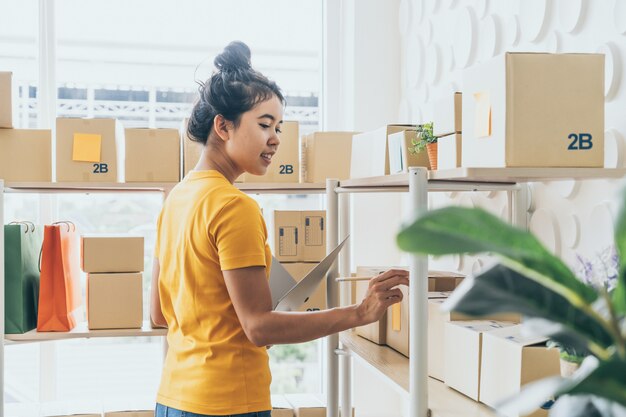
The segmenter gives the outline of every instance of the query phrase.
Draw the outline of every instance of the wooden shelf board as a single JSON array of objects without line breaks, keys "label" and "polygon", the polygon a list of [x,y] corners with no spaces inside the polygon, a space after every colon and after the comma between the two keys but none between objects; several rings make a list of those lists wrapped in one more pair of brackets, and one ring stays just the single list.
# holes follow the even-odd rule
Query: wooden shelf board
[{"label": "wooden shelf board", "polygon": [[86,322],[78,323],[76,327],[68,332],[38,332],[34,330],[21,334],[9,334],[5,335],[5,340],[11,342],[30,342],[47,341],[71,339],[82,338],[109,337],[132,337],[165,336],[167,333],[167,329],[152,329],[150,325],[149,321],[144,321],[141,329],[116,329],[94,330],[88,330]]}]

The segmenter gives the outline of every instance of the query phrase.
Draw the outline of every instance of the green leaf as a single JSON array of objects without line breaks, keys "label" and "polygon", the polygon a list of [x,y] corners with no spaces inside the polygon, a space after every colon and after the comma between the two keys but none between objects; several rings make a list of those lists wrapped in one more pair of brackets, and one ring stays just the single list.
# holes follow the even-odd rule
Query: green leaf
[{"label": "green leaf", "polygon": [[438,255],[470,253],[493,252],[522,265],[530,271],[535,271],[555,283],[554,289],[564,293],[570,291],[580,298],[579,304],[592,304],[598,297],[596,292],[576,278],[569,268],[559,259],[546,250],[534,236],[510,225],[481,209],[473,209],[457,207],[448,207],[428,212],[401,230],[397,237],[397,242],[400,248],[409,252]]},{"label": "green leaf", "polygon": [[615,243],[617,251],[619,255],[620,263],[617,286],[612,295],[612,299],[615,309],[618,314],[626,314],[626,194],[625,192],[624,197],[618,218],[615,231]]},{"label": "green leaf", "polygon": [[[524,274],[504,265],[498,264],[477,276],[466,278],[453,294],[443,304],[442,309],[451,310],[473,316],[482,316],[507,312],[519,313],[527,317],[548,320],[540,330],[545,332],[544,336],[549,337],[564,345],[570,346],[582,352],[590,352],[603,358],[608,358],[610,354],[608,349],[616,343],[607,323],[600,318],[588,305],[581,307],[576,305],[569,299]],[[534,321],[530,323],[541,326],[541,322]]]}]

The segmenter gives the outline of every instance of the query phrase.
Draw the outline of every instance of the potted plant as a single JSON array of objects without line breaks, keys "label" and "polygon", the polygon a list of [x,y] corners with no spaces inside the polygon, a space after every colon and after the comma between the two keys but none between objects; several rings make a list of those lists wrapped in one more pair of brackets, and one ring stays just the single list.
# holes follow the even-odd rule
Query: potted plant
[{"label": "potted plant", "polygon": [[419,153],[426,149],[428,156],[431,169],[436,171],[437,167],[437,137],[434,136],[433,131],[433,122],[417,125],[415,137],[411,139],[412,145],[409,149],[409,152],[413,154]]},{"label": "potted plant", "polygon": [[[506,415],[518,413],[524,415],[538,408],[551,398],[558,398],[551,412],[552,416],[584,417],[595,416],[626,416],[626,266],[625,257],[621,255],[614,286],[591,286],[582,281],[557,257],[544,248],[534,236],[510,225],[481,209],[449,207],[426,213],[402,229],[396,238],[400,248],[408,252],[437,255],[490,252],[499,257],[499,263],[464,281],[444,304],[443,308],[475,316],[504,312],[521,313],[524,317],[524,326],[553,340],[561,346],[574,350],[578,356],[585,357],[579,369],[569,378],[557,376],[528,384],[516,398],[506,400],[499,409]],[[626,254],[626,204],[622,204],[615,234],[615,246],[619,254]]]}]

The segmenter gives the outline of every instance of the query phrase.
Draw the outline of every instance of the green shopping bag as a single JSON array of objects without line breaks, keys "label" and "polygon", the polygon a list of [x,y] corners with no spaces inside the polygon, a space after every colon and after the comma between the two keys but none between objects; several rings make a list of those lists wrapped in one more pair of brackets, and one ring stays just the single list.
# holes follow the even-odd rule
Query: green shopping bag
[{"label": "green shopping bag", "polygon": [[23,333],[33,329],[37,326],[37,312],[39,293],[39,284],[40,276],[38,263],[43,237],[42,229],[29,222],[12,223],[4,226],[5,246],[5,334]]}]

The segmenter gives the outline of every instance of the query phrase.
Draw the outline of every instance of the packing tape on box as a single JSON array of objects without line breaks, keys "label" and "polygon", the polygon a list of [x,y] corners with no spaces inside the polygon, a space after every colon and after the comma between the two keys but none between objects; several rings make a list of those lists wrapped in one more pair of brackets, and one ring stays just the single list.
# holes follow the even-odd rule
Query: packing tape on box
[{"label": "packing tape on box", "polygon": [[98,134],[74,133],[73,140],[73,161],[82,162],[101,162],[101,149],[102,137]]},{"label": "packing tape on box", "polygon": [[392,313],[392,330],[398,332],[402,331],[401,330],[401,303],[397,303],[392,306],[391,315]]}]

